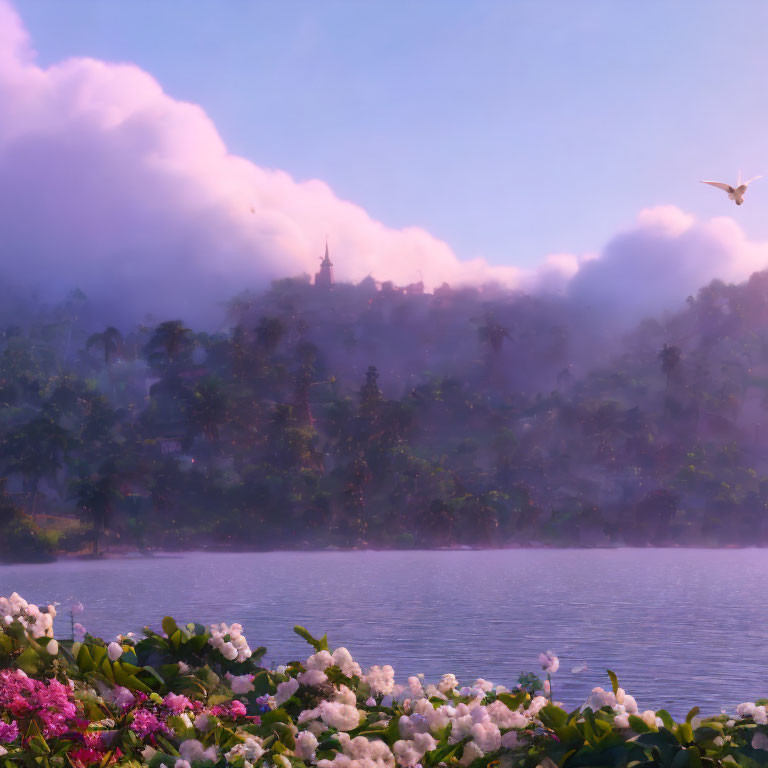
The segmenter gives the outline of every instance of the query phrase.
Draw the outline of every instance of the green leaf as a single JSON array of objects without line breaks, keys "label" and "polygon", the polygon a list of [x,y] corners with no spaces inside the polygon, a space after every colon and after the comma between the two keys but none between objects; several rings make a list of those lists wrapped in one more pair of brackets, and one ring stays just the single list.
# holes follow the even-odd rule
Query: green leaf
[{"label": "green leaf", "polygon": [[665,709],[657,710],[656,714],[663,722],[665,727],[670,731],[674,731],[675,725],[674,721],[669,712]]},{"label": "green leaf", "polygon": [[36,652],[30,647],[27,647],[15,661],[17,667],[24,671],[28,675],[35,675],[38,671],[40,662],[40,658]]},{"label": "green leaf", "polygon": [[609,677],[611,681],[613,693],[616,694],[619,688],[618,679],[615,673],[610,670],[606,670]]},{"label": "green leaf", "polygon": [[545,726],[553,730],[562,726],[566,723],[568,716],[564,710],[550,703],[549,703],[539,711],[539,718]]},{"label": "green leaf", "polygon": [[307,629],[300,625],[295,625],[293,631],[307,642],[318,652],[321,650],[327,650],[327,636],[324,635],[322,639],[319,640],[312,636]]},{"label": "green leaf", "polygon": [[265,713],[261,717],[261,721],[263,725],[271,725],[278,722],[285,723],[292,723],[290,716],[286,710],[281,708],[278,708]]},{"label": "green leaf", "polygon": [[77,654],[77,665],[81,671],[81,672],[86,673],[93,671],[95,669],[95,665],[88,648],[89,647],[82,643]]},{"label": "green leaf", "polygon": [[699,714],[700,710],[699,706],[694,706],[688,713],[686,717],[686,723],[690,724],[694,718]]},{"label": "green leaf", "polygon": [[174,633],[178,631],[178,627],[176,622],[173,618],[169,616],[165,616],[162,620],[162,628],[166,635],[170,638]]}]

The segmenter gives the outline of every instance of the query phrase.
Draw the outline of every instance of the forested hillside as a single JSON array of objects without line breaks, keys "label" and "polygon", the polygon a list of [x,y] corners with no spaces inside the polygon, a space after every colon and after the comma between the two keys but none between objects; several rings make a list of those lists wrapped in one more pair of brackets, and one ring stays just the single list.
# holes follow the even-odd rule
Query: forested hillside
[{"label": "forested hillside", "polygon": [[120,544],[142,548],[208,546],[247,548],[353,546],[393,547],[644,544],[768,544],[768,438],[765,433],[768,380],[768,273],[758,273],[743,285],[710,284],[677,314],[647,321],[627,334],[613,334],[603,319],[556,297],[534,297],[496,289],[439,289],[433,294],[366,281],[322,290],[303,279],[282,280],[262,294],[242,295],[230,302],[228,326],[216,332],[187,326],[181,319],[159,319],[137,328],[94,327],[86,296],[76,293],[59,306],[26,305],[0,332],[0,465],[3,475],[0,513],[5,557],[30,558]]}]

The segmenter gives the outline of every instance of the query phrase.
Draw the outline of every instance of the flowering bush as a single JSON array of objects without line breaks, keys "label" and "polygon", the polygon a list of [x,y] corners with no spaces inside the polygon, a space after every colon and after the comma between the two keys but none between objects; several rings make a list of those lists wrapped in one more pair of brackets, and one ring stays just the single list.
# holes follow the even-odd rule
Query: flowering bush
[{"label": "flowering bush", "polygon": [[548,680],[525,674],[512,690],[480,678],[466,686],[448,673],[436,684],[424,684],[420,676],[409,677],[406,685],[397,684],[392,666],[374,666],[364,672],[344,647],[330,651],[325,637],[317,639],[300,626],[294,629],[313,646],[309,657],[272,670],[258,665],[266,649],[251,650],[239,625],[179,625],[169,617],[163,618],[161,634],[146,628],[141,639],[128,634],[108,643],[70,622],[72,639],[54,638],[55,607],[40,609],[15,595],[0,599],[0,767],[73,768],[120,766],[127,768],[303,768],[310,765],[319,768],[538,768],[605,766],[685,768],[768,765],[768,701],[743,703],[734,714],[701,718],[694,708],[683,722],[676,722],[665,710],[640,710],[635,699],[624,691],[610,671],[611,688],[591,690],[583,706],[569,712],[553,698],[551,680],[560,663],[550,650],[539,658]]}]

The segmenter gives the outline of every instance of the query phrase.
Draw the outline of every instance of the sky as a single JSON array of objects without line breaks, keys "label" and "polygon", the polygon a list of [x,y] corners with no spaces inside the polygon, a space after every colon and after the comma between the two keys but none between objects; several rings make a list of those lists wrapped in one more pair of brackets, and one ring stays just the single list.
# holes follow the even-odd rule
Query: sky
[{"label": "sky", "polygon": [[[104,211],[96,238],[103,253],[110,233],[123,232],[127,251],[137,221],[169,230],[156,208],[160,195],[177,201],[210,179],[224,179],[214,195],[169,212],[177,234],[191,215],[198,221],[188,237],[215,249],[226,227],[233,255],[221,291],[256,275],[241,265],[251,244],[264,276],[275,276],[279,268],[312,271],[328,236],[340,276],[356,280],[368,273],[405,282],[423,277],[428,282],[495,279],[529,288],[548,284],[584,286],[584,267],[589,275],[616,250],[615,241],[635,231],[646,244],[645,223],[667,216],[666,236],[677,240],[683,225],[717,233],[713,248],[726,254],[700,270],[684,264],[678,294],[711,277],[742,278],[763,260],[768,239],[768,179],[751,187],[745,205],[737,209],[720,191],[697,183],[702,178],[733,180],[740,169],[748,176],[768,171],[768,50],[764,45],[768,6],[763,2],[585,0],[366,2],[155,0],[0,0],[27,38],[24,62],[57,83],[40,88],[49,102],[45,129],[60,120],[55,148],[30,147],[26,166],[16,147],[10,170],[28,180],[57,164],[65,146],[79,143],[69,168],[96,162],[117,174],[136,170],[127,153],[143,158],[169,151],[175,164],[196,166],[196,146],[221,144],[228,158],[243,157],[263,174],[223,171],[218,157],[184,184],[133,175],[115,203],[123,209],[146,194],[156,207],[148,223],[145,198],[134,221],[112,222]],[[89,98],[92,110],[153,113],[180,136],[179,147],[153,127],[148,145],[100,144],[78,116]],[[233,194],[232,174],[238,175],[237,193],[256,202],[256,223],[214,210],[214,200]],[[106,73],[95,64],[122,63],[147,76],[162,90],[162,107],[125,94],[149,92],[154,86]],[[56,232],[59,244],[85,239],[87,220]],[[177,248],[176,267],[191,243],[167,237],[165,253]],[[4,97],[11,105],[23,90],[15,80]],[[202,232],[200,205],[216,220]],[[41,257],[36,277],[46,274],[51,262]],[[65,196],[83,208],[82,190]],[[185,118],[178,102],[198,105]],[[21,120],[30,137],[40,126]],[[59,178],[51,187],[63,194],[67,185]],[[675,258],[692,261],[696,254],[675,252]],[[108,259],[124,261],[127,253],[114,252]],[[655,270],[669,254],[649,261]],[[88,181],[95,190],[108,178]],[[246,228],[258,224],[257,240]],[[30,199],[44,193],[30,187]]]}]

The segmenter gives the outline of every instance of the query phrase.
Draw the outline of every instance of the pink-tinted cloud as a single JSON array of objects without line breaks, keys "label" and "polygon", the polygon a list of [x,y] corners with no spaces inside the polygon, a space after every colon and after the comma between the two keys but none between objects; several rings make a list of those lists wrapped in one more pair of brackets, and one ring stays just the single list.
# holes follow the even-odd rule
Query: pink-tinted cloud
[{"label": "pink-tinted cloud", "polygon": [[732,217],[720,217],[703,222],[671,205],[641,211],[633,228],[612,238],[598,257],[583,263],[568,284],[567,291],[570,296],[600,311],[633,322],[651,314],[683,306],[686,298],[716,277],[728,283],[747,279],[753,272],[768,268],[768,243],[752,243]]},{"label": "pink-tinted cloud", "polygon": [[617,310],[632,319],[676,304],[714,277],[737,280],[766,265],[767,245],[751,243],[736,223],[728,217],[701,223],[674,207],[643,211],[633,229],[616,237],[597,255],[554,254],[533,269],[490,265],[482,259],[460,261],[448,245],[421,228],[392,229],[372,219],[360,206],[339,199],[323,181],[298,182],[282,171],[266,169],[229,153],[211,120],[199,106],[170,98],[150,75],[133,65],[74,58],[44,69],[38,66],[22,23],[7,0],[0,0],[0,279],[39,287],[43,295],[57,298],[79,286],[96,304],[136,319],[148,312],[192,320],[216,317],[218,303],[247,288],[257,288],[273,278],[315,272],[326,233],[329,237],[339,279],[357,281],[368,275],[406,285],[423,277],[428,289],[443,282],[476,284],[493,281],[530,291],[547,290],[567,293],[579,301]]},{"label": "pink-tinted cloud", "polygon": [[418,227],[394,230],[372,219],[361,207],[339,199],[322,181],[297,182],[284,172],[264,169],[243,158],[229,154],[214,125],[199,106],[171,99],[151,76],[131,64],[111,64],[91,59],[71,59],[45,69],[36,65],[24,28],[12,7],[0,0],[0,217],[4,266],[14,268],[16,280],[60,290],[76,286],[97,301],[129,303],[137,316],[148,310],[188,315],[272,278],[317,271],[325,235],[329,234],[340,279],[359,280],[369,274],[405,284],[423,277],[426,283],[500,281],[514,284],[520,273],[513,267],[491,267],[482,260],[461,263],[446,244]]}]

